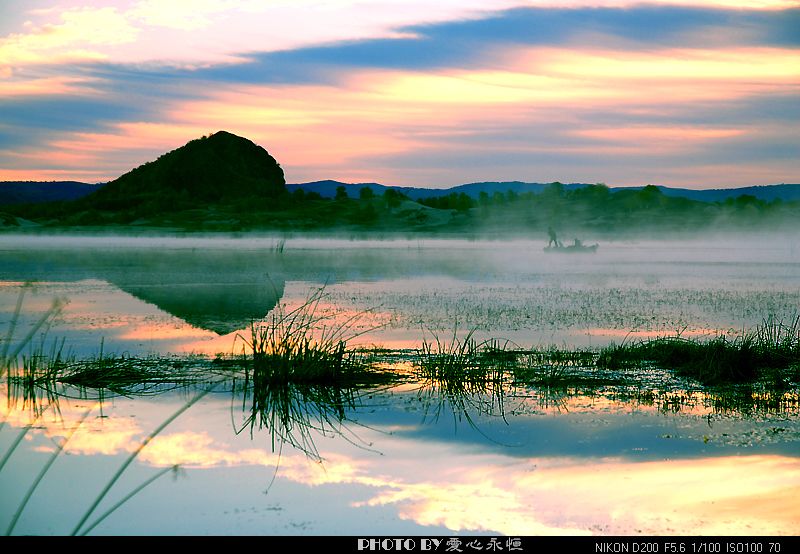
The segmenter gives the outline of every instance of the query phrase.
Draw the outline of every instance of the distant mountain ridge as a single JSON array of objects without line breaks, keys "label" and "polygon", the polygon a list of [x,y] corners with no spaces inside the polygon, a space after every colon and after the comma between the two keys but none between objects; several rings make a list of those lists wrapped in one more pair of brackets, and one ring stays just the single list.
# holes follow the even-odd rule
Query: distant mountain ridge
[{"label": "distant mountain ridge", "polygon": [[[413,200],[425,198],[446,196],[453,193],[464,193],[473,198],[477,198],[481,191],[491,195],[497,192],[504,193],[511,189],[517,193],[531,192],[535,194],[541,193],[549,184],[514,181],[469,183],[444,189],[415,187],[392,187],[376,183],[348,183],[332,180],[318,181],[285,185],[290,193],[300,188],[306,192],[315,192],[326,198],[334,198],[338,186],[344,186],[349,196],[357,198],[362,187],[369,187],[376,195],[382,195],[386,189],[392,188],[406,195]],[[94,184],[72,181],[45,182],[31,181],[0,181],[0,206],[16,204],[76,200],[100,189],[104,184]],[[712,189],[700,190],[657,186],[666,196],[680,197],[707,202],[717,202],[743,195],[751,195],[760,200],[771,201],[778,199],[785,201],[800,200],[800,184],[774,184],[725,189]],[[623,190],[641,190],[643,186],[633,187],[609,187],[612,192]],[[588,185],[583,183],[564,184],[566,190],[584,187]]]},{"label": "distant mountain ridge", "polygon": [[27,181],[6,181],[0,183],[0,206],[4,205],[76,200],[98,190],[99,185],[70,181],[33,182]]},{"label": "distant mountain ridge", "polygon": [[[376,183],[345,183],[333,180],[325,180],[313,182],[296,184],[288,184],[287,188],[290,192],[299,189],[309,192],[315,192],[326,198],[334,197],[339,186],[344,186],[350,197],[357,197],[361,188],[366,187],[372,189],[375,194],[380,195],[387,189],[391,188],[406,195],[413,200],[424,198],[447,196],[452,193],[459,193],[463,192],[476,199],[482,190],[491,195],[495,192],[504,193],[509,190],[513,190],[518,193],[527,192],[540,193],[546,188],[547,184],[533,183],[526,183],[517,181],[509,182],[491,182],[463,184],[445,189],[416,187],[389,186]],[[567,186],[577,188],[587,186],[583,184],[572,184]]]},{"label": "distant mountain ridge", "polygon": [[[659,187],[665,195],[709,202],[720,201],[745,195],[753,196],[760,200],[771,201],[778,199],[785,201],[800,200],[800,184],[776,184],[770,185],[751,186],[731,189],[719,189],[697,190],[679,188]],[[616,188],[611,190],[620,190]]]},{"label": "distant mountain ridge", "polygon": [[[287,188],[290,192],[299,189],[309,192],[315,192],[326,198],[333,198],[338,187],[343,186],[350,197],[358,197],[360,190],[365,187],[372,189],[375,194],[380,195],[388,188],[392,188],[414,200],[425,198],[446,196],[453,193],[464,193],[473,198],[477,198],[482,191],[490,195],[497,192],[504,193],[511,190],[518,194],[528,192],[538,194],[545,190],[551,183],[538,183],[514,181],[498,182],[481,182],[464,184],[444,189],[413,187],[392,187],[376,183],[348,183],[332,180],[325,180],[305,183],[287,184]],[[800,200],[800,184],[774,184],[725,189],[712,189],[700,190],[657,186],[665,196],[680,197],[707,202],[716,202],[745,195],[751,195],[760,200],[771,201],[778,199],[785,201]],[[572,190],[589,186],[589,183],[570,183],[563,185],[565,190]],[[642,190],[644,186],[632,187],[608,187],[613,192],[628,190]]]}]

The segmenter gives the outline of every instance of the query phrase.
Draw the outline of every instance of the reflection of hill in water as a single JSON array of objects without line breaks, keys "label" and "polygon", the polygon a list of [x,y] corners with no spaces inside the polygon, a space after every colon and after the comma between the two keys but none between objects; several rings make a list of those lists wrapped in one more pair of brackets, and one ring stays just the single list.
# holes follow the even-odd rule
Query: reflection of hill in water
[{"label": "reflection of hill in water", "polygon": [[0,252],[0,278],[9,280],[72,281],[87,279],[97,279],[109,282],[122,290],[175,316],[194,326],[222,334],[226,334],[246,327],[252,320],[263,318],[277,303],[283,294],[284,281],[277,273],[276,257],[238,251],[160,250],[98,250],[78,249],[69,251],[48,250]]},{"label": "reflection of hill in water", "polygon": [[250,321],[264,317],[283,296],[285,281],[300,281],[320,284],[353,281],[377,281],[420,276],[443,275],[471,279],[497,271],[491,261],[477,258],[471,252],[455,249],[441,249],[433,253],[413,247],[386,247],[382,244],[359,248],[328,245],[307,249],[289,249],[281,253],[269,248],[224,247],[216,243],[210,248],[166,247],[162,245],[113,247],[109,244],[91,248],[84,245],[73,248],[55,241],[47,244],[40,242],[30,248],[15,247],[0,250],[0,280],[21,281],[29,280],[71,282],[86,279],[105,280],[126,292],[198,327],[224,334],[246,327]]},{"label": "reflection of hill in water", "polygon": [[283,292],[283,282],[272,285],[262,282],[231,283],[227,282],[148,285],[129,285],[118,282],[114,284],[124,291],[169,313],[178,317],[193,326],[209,330],[221,335],[230,333],[246,327],[251,321],[263,318],[277,303]]}]

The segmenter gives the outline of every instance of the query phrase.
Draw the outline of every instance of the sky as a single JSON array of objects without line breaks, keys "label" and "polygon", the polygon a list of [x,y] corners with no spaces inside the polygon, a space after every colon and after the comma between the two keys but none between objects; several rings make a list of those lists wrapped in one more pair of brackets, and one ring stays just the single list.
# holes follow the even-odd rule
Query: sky
[{"label": "sky", "polygon": [[278,159],[290,184],[324,179],[406,186],[444,187],[480,181],[579,182],[626,186],[652,184],[700,189],[800,182],[800,0],[732,0],[682,1],[578,0],[170,0],[0,0],[0,180],[73,180],[104,183],[193,139],[221,130],[249,138]]}]

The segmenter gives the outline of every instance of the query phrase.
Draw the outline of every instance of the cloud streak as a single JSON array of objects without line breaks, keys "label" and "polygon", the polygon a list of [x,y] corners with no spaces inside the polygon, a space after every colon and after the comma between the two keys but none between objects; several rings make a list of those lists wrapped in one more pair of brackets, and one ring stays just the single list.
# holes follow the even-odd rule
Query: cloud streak
[{"label": "cloud streak", "polygon": [[[800,76],[800,9],[787,2],[710,2],[691,6],[661,2],[647,6],[623,2],[573,3],[534,2],[524,8],[515,3],[445,2],[427,14],[414,1],[400,15],[391,3],[376,2],[359,13],[355,4],[342,1],[323,10],[303,4],[208,0],[182,11],[180,3],[118,2],[98,9],[75,5],[41,12],[39,18],[0,38],[0,169],[0,180],[54,171],[52,150],[73,163],[60,169],[109,180],[155,155],[205,133],[225,129],[257,141],[278,157],[291,181],[331,178],[411,185],[450,185],[482,179],[550,180],[713,187],[797,180],[800,168],[791,155],[800,145],[792,128],[798,124]],[[302,32],[295,21],[302,12]]]}]

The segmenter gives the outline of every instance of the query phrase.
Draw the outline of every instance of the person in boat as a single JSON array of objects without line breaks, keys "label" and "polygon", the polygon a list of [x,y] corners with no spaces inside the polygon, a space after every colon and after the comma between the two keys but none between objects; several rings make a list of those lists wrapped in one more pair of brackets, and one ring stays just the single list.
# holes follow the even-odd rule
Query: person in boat
[{"label": "person in boat", "polygon": [[548,229],[549,238],[548,247],[553,246],[554,246],[558,247],[559,245],[556,233],[552,227],[551,225]]}]

